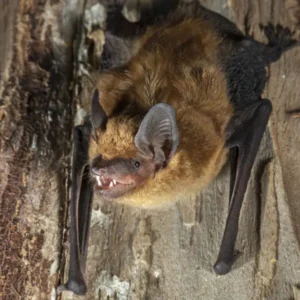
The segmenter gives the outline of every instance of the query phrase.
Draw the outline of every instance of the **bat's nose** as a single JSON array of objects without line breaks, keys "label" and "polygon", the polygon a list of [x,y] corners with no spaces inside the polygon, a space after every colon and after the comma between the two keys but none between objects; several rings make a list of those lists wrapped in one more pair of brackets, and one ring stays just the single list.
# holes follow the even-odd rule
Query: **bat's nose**
[{"label": "bat's nose", "polygon": [[100,176],[102,176],[106,174],[106,170],[105,168],[101,168],[93,167],[91,171],[93,175]]}]

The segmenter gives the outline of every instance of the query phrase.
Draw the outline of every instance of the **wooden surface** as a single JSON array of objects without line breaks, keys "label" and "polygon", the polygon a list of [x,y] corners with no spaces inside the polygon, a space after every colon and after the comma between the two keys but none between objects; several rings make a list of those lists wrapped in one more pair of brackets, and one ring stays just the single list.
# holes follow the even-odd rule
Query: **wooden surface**
[{"label": "wooden surface", "polygon": [[72,120],[72,103],[70,88],[72,73],[72,49],[74,26],[74,1],[59,1],[19,0],[11,1],[5,0],[0,2],[0,100],[0,242],[0,298],[4,300],[27,299],[46,299],[55,298],[55,288],[58,283],[61,259],[63,235],[67,209],[68,189],[68,167],[70,163]]},{"label": "wooden surface", "polygon": [[[272,101],[274,109],[253,170],[241,216],[240,227],[236,248],[242,252],[231,273],[225,276],[216,276],[212,271],[222,236],[227,213],[229,186],[229,170],[226,166],[215,181],[195,199],[187,199],[159,210],[143,211],[123,206],[94,201],[86,276],[89,291],[86,297],[75,297],[68,293],[59,296],[54,293],[60,271],[66,268],[65,262],[68,252],[66,210],[68,188],[66,179],[69,163],[71,126],[73,117],[70,95],[66,91],[72,90],[73,101],[76,105],[75,124],[79,123],[85,112],[81,110],[92,88],[86,75],[92,70],[87,63],[96,61],[100,54],[103,42],[103,31],[93,29],[104,26],[105,13],[102,6],[94,6],[98,1],[77,2],[69,0],[64,6],[61,1],[18,1],[12,2],[5,1],[1,4],[12,17],[3,17],[0,11],[0,22],[4,22],[11,32],[15,28],[14,39],[23,42],[21,49],[1,27],[0,41],[8,41],[0,50],[4,59],[0,60],[1,74],[0,90],[1,146],[0,159],[1,235],[0,258],[1,265],[0,288],[1,299],[130,299],[195,300],[228,299],[300,299],[298,287],[300,283],[300,253],[299,249],[300,221],[300,119],[291,118],[286,112],[300,107],[300,49],[294,49],[285,53],[282,58],[268,69],[270,79],[263,95]],[[279,23],[296,31],[295,35],[299,40],[300,4],[297,0],[209,0],[201,2],[207,7],[221,13],[237,23],[242,30],[252,35],[259,41],[266,41],[258,24]],[[84,10],[87,21],[84,26],[76,27],[74,23]],[[92,40],[97,44],[92,61],[88,50]],[[70,51],[73,46],[74,61],[80,62],[72,65]],[[41,56],[33,56],[31,51],[37,51]],[[43,22],[37,22],[38,16],[42,16]],[[74,77],[70,86],[73,66]],[[59,80],[52,80],[60,75]]]}]

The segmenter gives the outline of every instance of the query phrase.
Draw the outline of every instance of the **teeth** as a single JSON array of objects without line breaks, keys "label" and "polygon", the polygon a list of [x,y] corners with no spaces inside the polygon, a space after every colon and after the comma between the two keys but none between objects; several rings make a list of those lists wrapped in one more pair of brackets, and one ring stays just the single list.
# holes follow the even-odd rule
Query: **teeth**
[{"label": "teeth", "polygon": [[99,176],[96,176],[96,179],[98,183],[98,186],[102,186],[102,184]]},{"label": "teeth", "polygon": [[[102,176],[95,176],[96,179],[99,187],[102,187],[104,183],[104,186],[106,186],[108,179]],[[114,179],[111,179],[109,184],[109,188],[110,188],[114,187],[117,183],[118,182]]]}]

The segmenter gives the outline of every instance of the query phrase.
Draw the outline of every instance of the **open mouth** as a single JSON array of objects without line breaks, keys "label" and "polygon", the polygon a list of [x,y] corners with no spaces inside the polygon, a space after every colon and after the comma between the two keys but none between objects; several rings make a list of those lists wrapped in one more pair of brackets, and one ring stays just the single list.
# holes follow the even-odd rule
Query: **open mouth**
[{"label": "open mouth", "polygon": [[132,185],[132,183],[128,182],[122,182],[118,181],[115,179],[109,177],[103,176],[94,176],[96,180],[96,185],[99,189],[104,190],[112,189],[119,186],[120,187],[124,187]]},{"label": "open mouth", "polygon": [[135,186],[133,181],[129,179],[128,180],[122,179],[122,183],[119,179],[117,180],[113,178],[104,176],[97,176],[93,175],[94,179],[95,177],[95,182],[94,189],[98,191],[105,199],[114,199],[120,197],[131,190],[134,186]]}]

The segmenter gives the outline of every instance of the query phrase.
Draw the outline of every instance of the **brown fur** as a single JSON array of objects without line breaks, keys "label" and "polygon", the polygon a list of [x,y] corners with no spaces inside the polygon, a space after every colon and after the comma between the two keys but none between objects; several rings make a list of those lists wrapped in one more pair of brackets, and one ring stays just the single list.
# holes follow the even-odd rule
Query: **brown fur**
[{"label": "brown fur", "polygon": [[[109,117],[106,131],[98,132],[99,138],[99,145],[92,138],[89,153],[91,160],[101,154],[106,160],[115,157],[135,157],[136,151],[134,144],[134,137],[144,114],[154,105],[161,102],[165,102],[171,105],[175,110],[179,133],[179,145],[176,153],[166,168],[156,173],[155,178],[148,180],[145,184],[119,199],[120,202],[135,205],[150,206],[172,201],[198,192],[210,182],[217,175],[224,163],[226,154],[224,149],[225,137],[225,129],[232,115],[232,107],[228,98],[226,86],[226,79],[217,62],[218,47],[221,41],[219,37],[205,21],[197,19],[188,19],[176,24],[171,20],[163,26],[149,28],[142,38],[137,41],[134,56],[123,69],[106,72],[99,76],[96,87],[100,90],[100,103]],[[126,115],[117,113],[124,107],[131,105],[131,111]],[[129,117],[136,112],[137,118]]]}]

